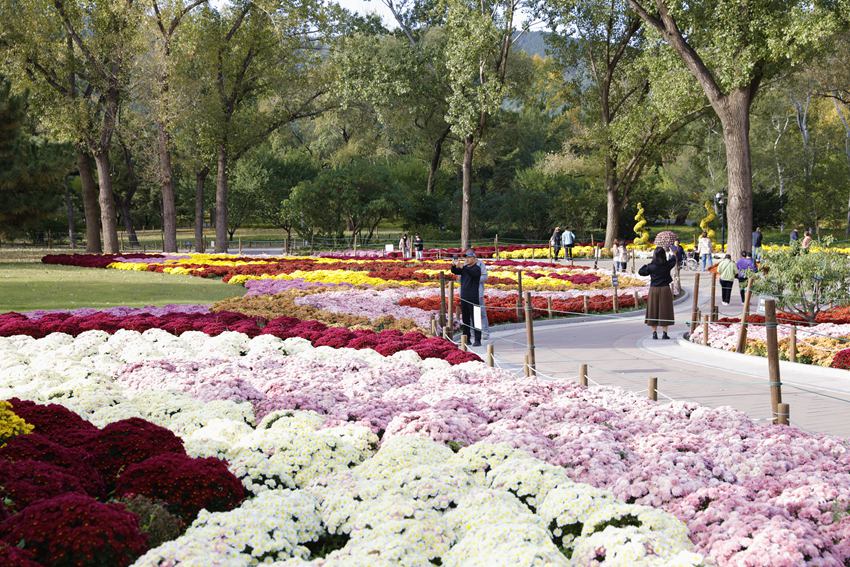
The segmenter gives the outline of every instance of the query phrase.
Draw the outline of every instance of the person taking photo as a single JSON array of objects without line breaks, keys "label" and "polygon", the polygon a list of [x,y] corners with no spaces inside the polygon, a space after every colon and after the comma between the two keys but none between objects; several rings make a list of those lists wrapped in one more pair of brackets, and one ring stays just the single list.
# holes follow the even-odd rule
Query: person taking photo
[{"label": "person taking photo", "polygon": [[[481,274],[481,269],[477,264],[477,259],[473,250],[468,250],[462,259],[454,257],[451,268],[451,272],[460,276],[460,296],[462,323],[462,334],[467,337],[467,344],[472,335],[474,307],[480,305],[479,289]],[[475,339],[472,346],[481,346],[481,329],[475,329],[474,334]]]}]

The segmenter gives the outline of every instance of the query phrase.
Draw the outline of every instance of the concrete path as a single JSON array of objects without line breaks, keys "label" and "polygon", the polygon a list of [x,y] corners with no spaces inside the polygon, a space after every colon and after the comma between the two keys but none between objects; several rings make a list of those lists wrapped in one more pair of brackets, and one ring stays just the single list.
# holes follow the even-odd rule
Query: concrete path
[{"label": "concrete path", "polygon": [[[722,351],[689,343],[681,339],[690,316],[691,303],[689,299],[676,305],[676,319],[683,322],[674,327],[669,341],[651,340],[651,332],[641,316],[603,317],[589,320],[535,325],[536,362],[539,374],[560,380],[576,380],[580,364],[588,364],[591,383],[619,386],[627,390],[643,392],[647,390],[649,376],[658,378],[659,399],[689,400],[713,407],[731,406],[759,420],[771,419],[767,359]],[[783,362],[781,368],[783,402],[790,404],[791,423],[804,430],[850,437],[850,372]],[[526,346],[525,328],[493,329],[491,336],[497,362],[504,368],[521,373]],[[736,283],[732,305],[721,309],[726,316],[741,316],[741,303]],[[682,286],[690,291],[693,285],[693,273],[682,273]],[[702,288],[703,306],[708,304],[708,287],[703,274]],[[474,349],[483,356],[485,349]],[[717,299],[719,304],[720,292],[718,284]]]}]

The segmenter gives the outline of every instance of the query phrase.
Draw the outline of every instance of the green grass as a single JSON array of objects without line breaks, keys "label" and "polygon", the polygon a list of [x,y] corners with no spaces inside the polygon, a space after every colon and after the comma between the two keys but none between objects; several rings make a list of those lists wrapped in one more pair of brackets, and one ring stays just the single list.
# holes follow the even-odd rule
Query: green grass
[{"label": "green grass", "polygon": [[128,272],[115,270],[46,265],[34,262],[0,263],[0,312],[88,307],[141,306],[177,303],[207,303],[244,294],[245,290],[242,286],[228,285],[219,281],[187,276],[171,275],[148,272]]}]

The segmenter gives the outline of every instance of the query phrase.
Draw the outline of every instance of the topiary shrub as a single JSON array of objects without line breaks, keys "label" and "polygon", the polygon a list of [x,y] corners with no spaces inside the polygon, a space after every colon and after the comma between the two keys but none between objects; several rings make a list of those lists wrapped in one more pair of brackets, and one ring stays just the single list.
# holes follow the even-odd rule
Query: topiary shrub
[{"label": "topiary shrub", "polygon": [[119,504],[103,504],[88,496],[77,494],[66,494],[33,504],[0,524],[0,538],[11,545],[19,545],[39,563],[56,567],[127,566],[148,549],[146,536],[140,531],[137,517]]}]

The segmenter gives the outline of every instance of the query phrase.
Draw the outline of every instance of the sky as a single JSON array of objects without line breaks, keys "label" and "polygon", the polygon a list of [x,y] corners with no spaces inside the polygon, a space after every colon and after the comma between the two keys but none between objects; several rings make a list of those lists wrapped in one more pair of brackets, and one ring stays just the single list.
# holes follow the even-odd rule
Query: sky
[{"label": "sky", "polygon": [[395,21],[390,11],[381,0],[336,0],[341,6],[351,11],[364,15],[366,14],[375,13],[381,16],[384,26],[391,29],[396,27]]}]

